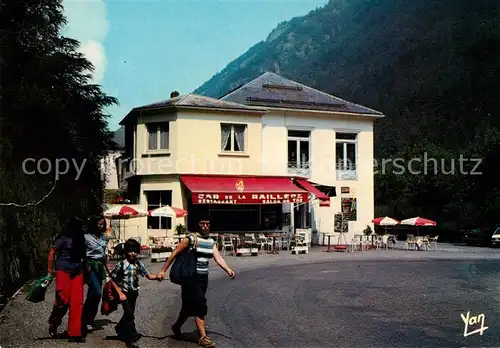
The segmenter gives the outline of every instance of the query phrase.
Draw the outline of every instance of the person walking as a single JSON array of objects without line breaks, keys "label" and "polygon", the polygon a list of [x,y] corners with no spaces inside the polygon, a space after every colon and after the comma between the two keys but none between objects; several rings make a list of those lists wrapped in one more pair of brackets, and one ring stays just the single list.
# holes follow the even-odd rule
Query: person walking
[{"label": "person walking", "polygon": [[84,280],[83,271],[86,263],[85,244],[83,233],[83,229],[84,221],[74,216],[68,223],[60,235],[56,237],[53,247],[50,249],[48,261],[48,271],[51,275],[55,273],[56,293],[55,301],[52,312],[49,319],[49,333],[53,338],[58,335],[58,329],[63,319],[69,308],[68,329],[68,334],[70,342],[85,342],[85,337],[81,319],[82,315],[84,290]]},{"label": "person walking", "polygon": [[102,294],[102,285],[109,271],[109,262],[107,246],[107,242],[105,234],[106,228],[106,222],[104,216],[94,216],[88,219],[88,229],[85,238],[86,253],[88,264],[86,271],[86,283],[88,286],[87,296],[84,304],[82,321],[86,331],[95,331],[95,318],[97,314]]},{"label": "person walking", "polygon": [[229,275],[231,279],[235,279],[235,273],[227,264],[221,255],[213,239],[209,238],[210,227],[210,223],[207,219],[199,222],[200,232],[194,235],[190,234],[180,242],[176,248],[166,261],[162,269],[158,274],[158,280],[164,279],[165,273],[174,261],[177,255],[187,248],[192,248],[196,251],[197,261],[197,275],[195,281],[181,285],[181,292],[182,306],[177,320],[171,327],[174,337],[180,337],[182,333],[181,329],[183,325],[189,317],[195,317],[195,321],[199,334],[199,345],[203,347],[212,347],[216,345],[207,334],[206,329],[205,321],[208,309],[207,304],[206,293],[208,285],[209,261],[212,257],[218,265]]},{"label": "person walking", "polygon": [[112,285],[115,289],[118,295],[123,308],[123,314],[121,319],[115,328],[117,334],[119,339],[126,343],[127,348],[138,348],[137,343],[141,336],[136,330],[135,319],[135,311],[140,288],[139,283],[139,275],[143,276],[150,280],[154,280],[158,279],[156,274],[151,274],[137,257],[140,253],[140,243],[133,239],[129,239],[124,243],[123,252],[126,258],[118,263],[110,275],[112,281]]}]

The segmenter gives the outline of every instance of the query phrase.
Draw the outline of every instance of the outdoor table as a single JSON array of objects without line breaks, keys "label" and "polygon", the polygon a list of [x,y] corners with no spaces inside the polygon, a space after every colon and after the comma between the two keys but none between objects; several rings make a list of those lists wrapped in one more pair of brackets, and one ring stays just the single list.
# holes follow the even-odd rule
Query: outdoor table
[{"label": "outdoor table", "polygon": [[325,235],[328,239],[328,246],[327,250],[324,251],[328,252],[332,252],[336,250],[332,249],[331,248],[331,237],[335,235],[329,234],[325,234]]},{"label": "outdoor table", "polygon": [[417,236],[415,242],[416,247],[418,251],[424,250],[428,250],[430,245],[430,244],[426,238],[424,237]]},{"label": "outdoor table", "polygon": [[250,254],[252,256],[258,256],[258,248],[254,241],[242,239],[239,237],[236,238],[237,241],[234,254],[235,256],[246,255]]}]

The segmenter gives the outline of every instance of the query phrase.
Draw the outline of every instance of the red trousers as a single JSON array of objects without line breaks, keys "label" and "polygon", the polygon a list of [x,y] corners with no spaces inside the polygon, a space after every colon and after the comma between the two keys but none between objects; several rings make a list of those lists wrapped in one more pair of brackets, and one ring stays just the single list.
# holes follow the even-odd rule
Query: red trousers
[{"label": "red trousers", "polygon": [[68,336],[73,337],[77,337],[82,336],[82,318],[84,291],[84,286],[83,271],[73,277],[72,278],[69,272],[58,270],[56,273],[56,298],[52,313],[48,322],[58,327],[61,323],[63,318],[69,308],[68,329]]}]

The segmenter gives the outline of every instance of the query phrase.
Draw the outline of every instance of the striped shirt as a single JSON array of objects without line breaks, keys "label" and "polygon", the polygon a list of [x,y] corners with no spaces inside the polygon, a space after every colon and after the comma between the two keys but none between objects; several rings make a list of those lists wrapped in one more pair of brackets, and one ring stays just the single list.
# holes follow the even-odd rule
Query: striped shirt
[{"label": "striped shirt", "polygon": [[[210,238],[205,239],[197,235],[198,245],[196,249],[197,263],[197,274],[208,274],[209,266],[209,261],[213,256],[213,252],[214,240]],[[194,242],[194,237],[192,235],[188,236],[190,242],[190,247],[192,247]]]},{"label": "striped shirt", "polygon": [[86,249],[87,257],[92,260],[102,260],[106,257],[107,253],[107,242],[106,237],[103,233],[100,237],[97,237],[91,233],[85,234]]},{"label": "striped shirt", "polygon": [[146,268],[142,262],[138,259],[135,263],[131,263],[125,259],[116,264],[115,268],[110,275],[111,277],[123,291],[138,291],[140,287],[139,284],[139,275],[146,276],[150,273]]}]

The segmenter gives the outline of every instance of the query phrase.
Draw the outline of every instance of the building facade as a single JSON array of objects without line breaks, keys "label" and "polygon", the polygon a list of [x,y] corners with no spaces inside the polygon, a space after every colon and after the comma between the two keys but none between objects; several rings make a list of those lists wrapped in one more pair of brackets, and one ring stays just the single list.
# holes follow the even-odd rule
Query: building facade
[{"label": "building facade", "polygon": [[[338,232],[343,218],[348,232],[346,238],[349,242],[354,234],[361,234],[374,217],[374,170],[373,124],[375,120],[384,117],[381,113],[365,107],[351,103],[272,73],[268,72],[221,98],[221,100],[241,103],[246,105],[266,108],[267,112],[262,117],[262,175],[298,175],[306,178],[331,197],[331,205],[327,207],[317,200],[310,201],[306,211],[296,207],[295,215],[311,213],[306,226],[295,227],[308,227],[326,233]],[[335,224],[335,215],[341,213],[344,208],[344,216],[337,215],[337,224]]]},{"label": "building facade", "polygon": [[130,197],[134,196],[139,207],[149,210],[165,205],[186,209],[189,215],[177,222],[167,218],[149,218],[134,219],[141,239],[158,231],[172,230],[177,223],[185,223],[190,230],[195,229],[198,219],[210,219],[214,230],[222,232],[245,231],[271,231],[293,225],[298,228],[311,228],[326,233],[335,231],[334,216],[343,210],[351,216],[345,225],[348,239],[368,225],[373,217],[374,208],[373,165],[373,120],[384,116],[378,112],[347,102],[271,73],[267,73],[218,100],[191,94],[183,96],[173,94],[169,100],[133,109],[121,122],[125,129],[125,151],[120,167],[124,168]]}]

